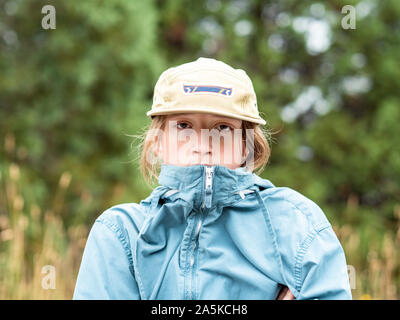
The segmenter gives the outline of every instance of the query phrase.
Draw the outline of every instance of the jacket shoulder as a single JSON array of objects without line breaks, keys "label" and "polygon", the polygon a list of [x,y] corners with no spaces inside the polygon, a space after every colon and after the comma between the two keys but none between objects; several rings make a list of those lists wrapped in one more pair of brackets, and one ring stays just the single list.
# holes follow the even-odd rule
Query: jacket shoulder
[{"label": "jacket shoulder", "polygon": [[288,187],[272,187],[259,192],[265,207],[264,213],[269,229],[273,233],[274,245],[277,251],[285,284],[289,287],[293,294],[299,299],[327,297],[346,298],[351,297],[351,293],[347,288],[347,272],[344,252],[330,224],[323,211],[315,202],[298,192]]},{"label": "jacket shoulder", "polygon": [[126,235],[138,233],[146,218],[146,213],[145,209],[141,204],[135,203],[121,203],[113,206],[107,209],[103,212],[97,217],[96,222],[101,222],[112,230],[117,233],[122,233]]},{"label": "jacket shoulder", "polygon": [[307,233],[314,230],[317,231],[330,225],[330,224],[322,209],[313,201],[299,192],[289,187],[271,187],[260,192],[262,198],[275,228],[279,229],[283,228],[297,232]]}]

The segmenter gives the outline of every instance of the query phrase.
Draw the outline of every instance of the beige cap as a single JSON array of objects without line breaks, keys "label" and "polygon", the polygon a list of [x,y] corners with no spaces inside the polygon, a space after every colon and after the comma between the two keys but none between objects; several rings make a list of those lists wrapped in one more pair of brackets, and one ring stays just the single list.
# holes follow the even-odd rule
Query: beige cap
[{"label": "beige cap", "polygon": [[213,59],[200,57],[195,61],[187,63],[165,70],[160,76],[154,88],[154,92],[152,109],[146,113],[150,117],[157,115],[197,112],[208,113],[234,118],[265,125],[266,121],[260,117],[257,106],[256,95],[251,81],[246,72],[241,69],[235,69],[228,65],[220,61]]}]

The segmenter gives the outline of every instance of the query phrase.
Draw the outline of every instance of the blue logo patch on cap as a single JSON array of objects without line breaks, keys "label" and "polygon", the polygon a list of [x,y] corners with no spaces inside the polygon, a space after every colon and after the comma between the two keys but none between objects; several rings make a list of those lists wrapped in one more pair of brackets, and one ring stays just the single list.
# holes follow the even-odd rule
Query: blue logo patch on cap
[{"label": "blue logo patch on cap", "polygon": [[232,88],[228,88],[219,86],[213,86],[193,85],[183,85],[183,89],[186,94],[207,93],[213,93],[222,95],[227,96],[231,96],[232,94]]}]

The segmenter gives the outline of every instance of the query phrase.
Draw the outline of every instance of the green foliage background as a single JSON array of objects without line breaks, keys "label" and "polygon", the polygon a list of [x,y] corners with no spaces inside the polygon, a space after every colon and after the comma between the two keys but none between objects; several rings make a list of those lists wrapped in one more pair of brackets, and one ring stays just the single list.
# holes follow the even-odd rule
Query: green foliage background
[{"label": "green foliage background", "polygon": [[[144,113],[150,109],[154,85],[162,71],[169,67],[194,60],[201,56],[215,58],[246,71],[253,81],[260,109],[270,128],[277,132],[270,160],[262,176],[278,186],[288,186],[306,195],[321,207],[335,227],[345,249],[348,263],[354,266],[358,277],[354,297],[396,298],[400,296],[399,254],[400,184],[400,2],[395,0],[372,1],[260,1],[114,0],[60,1],[0,0],[0,216],[9,222],[0,223],[0,231],[14,230],[16,215],[15,197],[24,199],[20,212],[32,227],[32,208],[40,207],[42,212],[50,212],[61,221],[65,236],[58,240],[62,244],[55,249],[61,256],[71,244],[71,228],[90,225],[101,212],[112,205],[124,202],[139,202],[152,191],[145,184],[134,159],[137,155],[129,134],[138,134],[150,121]],[[330,39],[327,47],[316,52],[310,49],[307,32],[301,29],[307,21],[325,22],[329,27]],[[13,238],[4,237],[0,242],[0,267],[6,279]],[[43,30],[41,8],[48,3],[56,7],[56,30]],[[346,5],[354,5],[357,11],[356,29],[343,29],[341,8]],[[43,251],[43,232],[27,227],[25,231],[26,240],[38,253]],[[32,252],[26,252],[20,262],[28,266],[21,276],[27,283],[27,290],[36,270]],[[38,299],[41,295],[20,294],[11,281],[0,292],[6,298],[25,297]],[[82,247],[78,247],[71,274],[58,276],[72,283],[75,279]],[[13,165],[19,168],[18,193],[10,192]],[[68,187],[60,191],[60,178],[64,172],[72,178]],[[57,297],[70,298],[72,286]],[[44,213],[38,225],[45,224]]]}]

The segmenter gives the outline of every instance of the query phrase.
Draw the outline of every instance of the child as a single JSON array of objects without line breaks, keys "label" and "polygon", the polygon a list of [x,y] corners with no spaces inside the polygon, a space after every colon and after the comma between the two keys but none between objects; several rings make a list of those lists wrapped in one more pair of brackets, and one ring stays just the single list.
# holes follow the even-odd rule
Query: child
[{"label": "child", "polygon": [[[100,215],[91,229],[83,255],[73,299],[206,299],[221,300],[274,299],[282,297],[282,288],[288,288],[283,295],[297,299],[351,299],[351,294],[344,252],[331,226],[320,207],[301,194],[287,187],[276,187],[268,180],[260,178],[254,171],[263,167],[267,163],[270,150],[261,126],[265,124],[258,111],[255,93],[250,79],[245,72],[213,59],[201,58],[195,61],[171,68],[162,73],[155,87],[152,109],[146,114],[152,118],[152,124],[147,134],[142,153],[142,171],[146,180],[157,176],[159,184],[148,197],[139,203],[127,203],[113,206]],[[159,176],[156,167],[161,166]]]}]

